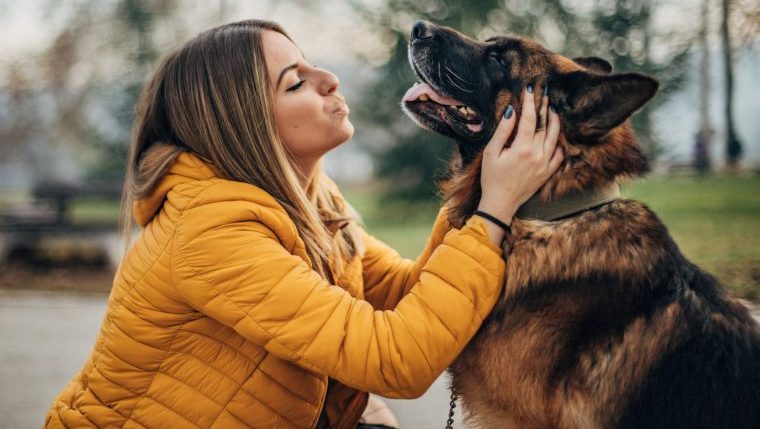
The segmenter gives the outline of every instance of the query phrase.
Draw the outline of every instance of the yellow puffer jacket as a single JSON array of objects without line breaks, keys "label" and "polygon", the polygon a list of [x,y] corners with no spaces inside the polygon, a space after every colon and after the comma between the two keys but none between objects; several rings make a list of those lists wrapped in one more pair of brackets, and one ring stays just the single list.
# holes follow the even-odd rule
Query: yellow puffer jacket
[{"label": "yellow puffer jacket", "polygon": [[504,263],[499,250],[489,243],[483,221],[475,216],[461,230],[451,229],[440,213],[429,243],[416,263],[405,259],[365,232],[366,251],[346,265],[345,274],[332,287],[313,271],[293,222],[269,194],[252,185],[220,179],[210,166],[191,154],[181,155],[152,195],[135,203],[135,216],[144,231],[119,266],[97,342],[84,367],[55,399],[44,424],[51,428],[113,427],[136,428],[315,428],[324,404],[330,427],[354,427],[366,401],[366,391],[397,399],[419,397],[465,346],[494,304],[504,281]]}]

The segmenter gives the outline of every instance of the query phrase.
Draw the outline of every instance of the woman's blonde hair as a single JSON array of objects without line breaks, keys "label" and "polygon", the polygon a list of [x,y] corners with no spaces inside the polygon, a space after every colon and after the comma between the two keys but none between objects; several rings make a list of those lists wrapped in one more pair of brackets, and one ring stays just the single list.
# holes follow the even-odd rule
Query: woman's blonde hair
[{"label": "woman's blonde hair", "polygon": [[144,88],[137,106],[122,202],[122,225],[128,238],[132,225],[132,205],[135,200],[150,195],[181,152],[191,152],[212,163],[214,169],[226,179],[252,184],[268,192],[285,210],[294,223],[304,243],[315,270],[333,283],[341,274],[343,264],[358,252],[359,238],[353,212],[331,190],[320,168],[307,189],[303,189],[294,160],[280,140],[273,114],[273,101],[262,44],[262,33],[267,30],[278,32],[289,37],[277,23],[258,20],[246,20],[216,27],[197,36],[175,51],[166,56]]}]

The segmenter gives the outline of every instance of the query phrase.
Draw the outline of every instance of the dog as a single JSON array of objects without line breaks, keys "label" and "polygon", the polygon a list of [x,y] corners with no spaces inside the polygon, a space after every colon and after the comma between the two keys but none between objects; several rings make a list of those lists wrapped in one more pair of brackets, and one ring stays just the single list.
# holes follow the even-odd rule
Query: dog
[{"label": "dog", "polygon": [[413,24],[409,45],[409,62],[419,82],[406,93],[401,105],[420,126],[454,139],[457,145],[448,176],[439,186],[453,227],[461,227],[476,209],[480,198],[480,168],[482,152],[508,104],[520,115],[520,95],[526,84],[533,84],[538,108],[545,92],[560,117],[561,131],[558,143],[566,153],[562,166],[520,210],[504,243],[507,277],[503,293],[475,336],[449,368],[453,392],[461,399],[467,422],[482,428],[689,428],[760,428],[760,328],[743,305],[730,297],[716,279],[685,259],[660,219],[644,203],[619,197],[617,185],[621,180],[643,176],[650,169],[631,129],[629,117],[656,94],[658,81],[636,73],[613,73],[609,62],[595,57],[569,59],[523,37],[493,37],[480,43],[452,29],[423,21]]}]

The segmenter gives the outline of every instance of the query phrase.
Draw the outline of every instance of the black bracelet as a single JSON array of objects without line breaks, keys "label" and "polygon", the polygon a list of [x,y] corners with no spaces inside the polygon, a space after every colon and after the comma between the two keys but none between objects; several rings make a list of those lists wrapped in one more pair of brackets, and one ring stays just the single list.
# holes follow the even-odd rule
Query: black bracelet
[{"label": "black bracelet", "polygon": [[494,223],[504,229],[506,234],[508,235],[512,233],[512,230],[510,225],[500,220],[494,216],[480,210],[476,210],[473,215],[478,215]]}]

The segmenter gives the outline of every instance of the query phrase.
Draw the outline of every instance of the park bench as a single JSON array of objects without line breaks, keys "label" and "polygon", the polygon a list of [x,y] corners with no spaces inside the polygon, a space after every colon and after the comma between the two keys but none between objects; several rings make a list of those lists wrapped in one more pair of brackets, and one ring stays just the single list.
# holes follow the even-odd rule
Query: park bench
[{"label": "park bench", "polygon": [[10,204],[0,210],[0,261],[3,262],[13,255],[36,255],[52,242],[66,243],[69,248],[89,248],[92,255],[92,247],[99,249],[99,257],[112,267],[118,264],[120,252],[117,235],[117,221],[116,217],[85,220],[76,220],[72,214],[72,207],[74,202],[91,200],[117,202],[121,192],[121,183],[116,180],[100,180],[83,183],[59,182],[40,182],[32,189],[32,201]]}]

